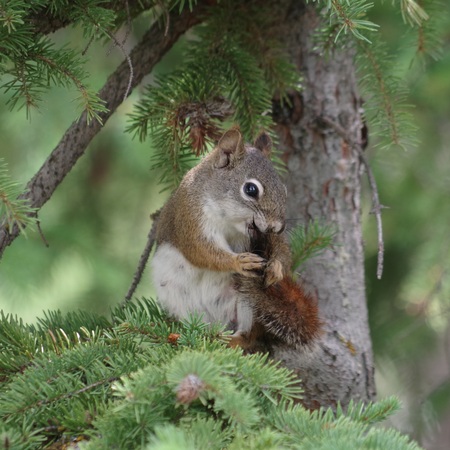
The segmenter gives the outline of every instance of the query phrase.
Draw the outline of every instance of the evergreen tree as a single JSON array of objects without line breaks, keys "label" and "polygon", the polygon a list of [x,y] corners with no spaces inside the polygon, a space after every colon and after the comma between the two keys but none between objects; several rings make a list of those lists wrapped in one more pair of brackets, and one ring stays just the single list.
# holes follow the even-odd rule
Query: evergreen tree
[{"label": "evergreen tree", "polygon": [[[129,133],[152,142],[154,167],[160,171],[163,187],[173,188],[199,155],[209,150],[227,124],[237,121],[248,141],[261,128],[268,128],[279,137],[279,167],[286,166],[289,195],[288,217],[321,222],[301,228],[296,256],[299,263],[325,245],[330,234],[333,244],[318,256],[304,262],[302,276],[316,291],[325,324],[321,350],[315,359],[306,361],[294,349],[280,348],[274,356],[296,371],[301,370],[305,393],[303,403],[311,407],[349,405],[352,400],[366,402],[374,399],[373,363],[365,300],[360,220],[360,169],[366,168],[374,193],[373,209],[379,223],[381,206],[364,153],[365,119],[373,136],[381,135],[380,144],[406,145],[412,133],[402,82],[388,71],[390,61],[376,33],[377,25],[370,20],[371,3],[363,0],[291,1],[114,1],[14,0],[0,3],[0,75],[12,109],[24,107],[27,112],[39,105],[50,85],[68,87],[76,90],[81,118],[72,124],[20,196],[3,163],[0,175],[0,255],[31,222],[112,114],[184,32],[191,31],[181,65],[149,85],[130,117]],[[152,417],[154,406],[184,380],[178,376],[189,357],[180,354],[171,367],[172,347],[165,344],[164,356],[145,340],[118,329],[114,313],[112,322],[100,324],[89,315],[73,318],[75,326],[47,335],[42,327],[34,329],[5,317],[3,387],[27,405],[2,396],[6,441],[43,443],[42,439],[57,439],[68,430],[78,436],[92,426],[92,438],[112,432],[114,442],[168,447],[178,441],[187,448],[202,444],[200,429],[208,429],[221,443],[239,448],[239,440],[249,436],[251,446],[265,448],[301,445],[281,435],[286,426],[295,430],[306,413],[291,405],[295,396],[269,392],[278,397],[276,414],[245,386],[234,386],[232,381],[219,382],[216,375],[228,367],[220,358],[242,357],[213,343],[206,345],[212,356],[198,355],[198,379],[188,379],[200,393],[186,408],[162,401]],[[349,443],[344,430],[352,430],[361,447],[404,441],[390,432],[367,433],[367,425],[357,424],[361,416],[349,417],[354,410],[364,415],[360,407],[332,420],[330,413],[307,416],[313,428],[325,430],[330,419],[343,434],[337,437],[329,433],[324,441],[303,440],[302,445],[319,448],[328,442]],[[124,52],[124,60],[98,93],[89,88],[89,75],[85,69],[85,57],[93,40],[102,40]],[[407,26],[417,30],[417,53],[434,55],[436,45],[429,2],[397,1]],[[67,26],[80,27],[85,35],[85,48],[81,52],[69,47],[57,48],[49,34]],[[120,26],[128,35],[134,19],[145,12],[152,25],[128,55],[125,42],[115,36]],[[149,384],[163,382],[165,389],[146,399],[142,410],[150,422],[141,421],[140,405],[129,400]],[[239,418],[239,410],[219,396],[219,390],[248,400],[248,418]],[[250,431],[261,416],[268,418],[263,433],[252,437]],[[378,275],[382,273],[383,243],[380,225]],[[61,357],[52,370],[48,365],[50,348]],[[129,306],[131,312],[147,322],[150,317]],[[282,411],[286,411],[286,422],[277,422],[273,417]],[[110,398],[109,384],[114,383],[118,397]],[[83,373],[91,362],[94,374]],[[124,417],[139,424],[127,426]],[[72,424],[69,409],[77,417]],[[182,338],[190,335],[183,327]],[[357,84],[364,95],[364,105]]]}]

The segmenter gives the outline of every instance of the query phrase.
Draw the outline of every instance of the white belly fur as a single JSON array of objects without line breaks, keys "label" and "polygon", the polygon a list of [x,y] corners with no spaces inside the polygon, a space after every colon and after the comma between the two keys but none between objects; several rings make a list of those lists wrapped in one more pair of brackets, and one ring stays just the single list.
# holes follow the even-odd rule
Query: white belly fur
[{"label": "white belly fur", "polygon": [[159,302],[170,314],[178,318],[186,318],[189,313],[196,312],[203,314],[203,320],[208,323],[219,322],[224,325],[232,323],[237,323],[235,331],[245,332],[250,331],[252,324],[252,312],[249,306],[239,301],[238,296],[232,285],[232,273],[212,271],[195,267],[174,247],[166,242],[158,246],[151,264],[152,266],[153,279]]}]

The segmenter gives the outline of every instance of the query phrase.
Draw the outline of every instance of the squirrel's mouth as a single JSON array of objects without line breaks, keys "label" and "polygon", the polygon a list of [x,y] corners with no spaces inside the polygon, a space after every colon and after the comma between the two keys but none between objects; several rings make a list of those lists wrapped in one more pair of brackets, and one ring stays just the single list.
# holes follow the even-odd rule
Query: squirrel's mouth
[{"label": "squirrel's mouth", "polygon": [[251,222],[247,225],[248,231],[251,238],[255,238],[258,233],[266,234],[271,233],[280,234],[284,231],[285,227],[285,224],[281,222],[277,222],[272,226],[268,226],[266,225],[262,230],[256,223],[255,218],[253,218]]},{"label": "squirrel's mouth", "polygon": [[260,232],[261,232],[257,226],[254,219],[253,219],[251,223],[249,223],[247,227],[250,238],[255,238],[257,233]]}]

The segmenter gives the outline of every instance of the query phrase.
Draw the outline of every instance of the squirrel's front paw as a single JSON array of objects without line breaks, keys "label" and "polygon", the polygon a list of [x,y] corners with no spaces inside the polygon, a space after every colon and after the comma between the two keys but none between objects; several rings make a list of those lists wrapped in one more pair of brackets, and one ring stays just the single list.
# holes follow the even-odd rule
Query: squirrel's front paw
[{"label": "squirrel's front paw", "polygon": [[268,262],[265,272],[264,281],[265,286],[268,287],[282,280],[283,278],[283,267],[280,261],[276,259],[273,259]]},{"label": "squirrel's front paw", "polygon": [[258,271],[263,271],[266,265],[266,260],[262,258],[255,254],[247,252],[248,253],[241,253],[236,255],[236,271],[241,274],[247,276],[259,276]]}]

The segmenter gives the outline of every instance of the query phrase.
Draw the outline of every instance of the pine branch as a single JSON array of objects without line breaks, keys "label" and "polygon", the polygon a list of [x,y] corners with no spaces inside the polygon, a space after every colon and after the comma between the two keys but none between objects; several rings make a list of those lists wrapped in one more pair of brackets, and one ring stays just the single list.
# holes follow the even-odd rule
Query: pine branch
[{"label": "pine branch", "polygon": [[[411,106],[407,104],[408,91],[405,81],[392,69],[396,67],[393,61],[393,57],[389,55],[383,42],[377,34],[372,43],[366,36],[354,31],[359,28],[353,24],[352,17],[365,17],[367,11],[374,5],[361,0],[350,2],[346,0],[323,0],[327,7],[322,11],[322,15],[329,18],[329,25],[318,32],[316,37],[319,48],[325,53],[336,48],[336,42],[340,39],[340,46],[353,45],[357,50],[357,57],[358,83],[365,102],[364,107],[365,118],[370,127],[372,136],[377,137],[376,144],[385,147],[394,145],[404,148],[416,142],[415,136],[417,128],[410,112]],[[420,6],[413,0],[399,0],[406,21],[416,27],[418,35],[416,47],[419,55],[428,52],[437,57],[438,40],[436,32],[430,32],[428,16]],[[350,39],[342,40],[342,31],[346,34],[351,34],[357,39]],[[377,26],[370,21],[369,29],[374,32]],[[439,17],[439,13],[433,16]]]},{"label": "pine branch", "polygon": [[[392,430],[377,429],[371,426],[392,414],[398,407],[398,400],[391,398],[367,405],[351,403],[345,413],[339,405],[336,412],[330,409],[311,412],[298,403],[302,391],[296,374],[263,354],[243,355],[241,350],[227,348],[221,336],[224,330],[204,323],[198,316],[179,322],[169,319],[154,301],[143,300],[114,309],[111,320],[85,313],[65,315],[51,311],[35,328],[18,320],[9,320],[9,326],[0,330],[0,355],[7,353],[15,346],[18,356],[23,357],[19,350],[28,347],[32,353],[28,364],[17,366],[15,371],[4,376],[4,370],[0,366],[0,448],[34,449],[52,445],[60,445],[74,437],[84,440],[83,448],[99,450],[115,448],[151,449],[180,448],[204,448],[219,450],[299,448],[311,450],[336,446],[347,449],[376,448],[403,450],[419,449],[408,438]],[[59,327],[66,337],[77,329],[86,329],[85,336],[96,335],[94,339],[76,340],[69,347],[62,341],[55,342],[57,349],[41,343],[41,332]]]},{"label": "pine branch", "polygon": [[268,85],[264,77],[263,72],[258,66],[257,60],[243,48],[236,46],[232,42],[228,45],[221,48],[218,56],[222,61],[223,72],[230,90],[230,99],[235,108],[234,119],[239,123],[244,136],[249,140],[255,136],[260,129],[269,129],[271,122],[271,117],[266,113],[271,111],[271,98],[273,93],[269,92]]},{"label": "pine branch", "polygon": [[414,0],[399,0],[402,15],[404,22],[409,24],[412,26],[422,26],[423,23],[429,19],[429,16],[420,4],[419,4]]},{"label": "pine branch", "polygon": [[31,207],[26,199],[22,199],[18,198],[22,192],[17,183],[11,180],[8,173],[6,164],[0,157],[0,226],[3,226],[10,231],[16,227],[23,233],[25,231],[25,227],[35,224],[36,209]]},{"label": "pine branch", "polygon": [[347,407],[345,413],[340,404],[338,405],[336,413],[337,418],[344,416],[351,418],[353,420],[369,424],[379,423],[385,420],[400,409],[400,402],[396,397],[392,396],[379,401],[375,403],[366,404],[362,402],[355,403],[352,399]]},{"label": "pine branch", "polygon": [[[358,410],[352,409],[348,415],[339,410],[336,416],[332,409],[310,412],[297,405],[288,407],[272,417],[272,422],[277,430],[282,433],[288,432],[289,436],[285,441],[289,448],[300,448],[308,450],[336,448],[354,449],[373,448],[386,450],[390,449],[401,450],[419,450],[418,446],[407,437],[393,430],[384,431],[379,428],[369,427],[370,421],[364,421],[365,407],[360,404]],[[378,412],[383,416],[383,410],[395,410],[399,402],[394,398],[390,398],[383,404],[375,404],[367,406],[369,413]]]},{"label": "pine branch", "polygon": [[[32,25],[36,33],[43,35],[47,35],[67,26],[74,22],[74,17],[70,15],[63,16],[65,5],[63,5],[59,8],[40,8],[31,12],[23,21]],[[121,23],[125,17],[123,14],[126,10],[126,4],[128,5],[129,15],[133,19],[143,11],[147,10],[155,6],[159,2],[152,0],[124,0],[120,1],[101,2],[101,7],[106,10],[111,10],[118,16],[117,25]]]},{"label": "pine branch", "polygon": [[[70,171],[79,158],[83,155],[89,143],[102,128],[98,121],[86,122],[86,113],[83,113],[79,121],[72,124],[66,132],[60,142],[47,159],[41,168],[30,181],[27,186],[27,193],[20,197],[27,200],[33,208],[40,209],[45,202],[49,200],[55,189]],[[197,8],[193,12],[171,13],[170,20],[171,26],[168,35],[163,36],[160,28],[157,24],[153,25],[140,42],[129,55],[134,68],[134,77],[132,81],[132,88],[138,85],[144,76],[151,71],[154,66],[176,41],[178,37],[194,25],[204,19],[204,8]],[[104,101],[108,111],[99,114],[104,124],[123,101],[123,97],[128,87],[128,81],[129,67],[126,59],[108,79],[99,93],[99,97]],[[0,258],[7,246],[11,244],[21,232],[17,226],[10,230],[3,224],[0,228]]]},{"label": "pine branch", "polygon": [[380,144],[389,147],[393,144],[403,148],[413,142],[416,129],[412,116],[408,110],[409,106],[406,102],[408,91],[404,82],[396,75],[392,73],[391,57],[387,53],[382,43],[378,41],[372,45],[359,41],[357,59],[359,77],[359,82],[362,93],[367,99],[365,106],[365,113],[368,123],[373,126],[373,135],[380,138]]},{"label": "pine branch", "polygon": [[79,98],[82,110],[87,112],[87,121],[94,119],[100,120],[99,113],[105,111],[105,107],[96,94],[85,86],[87,75],[84,69],[84,61],[81,55],[65,47],[57,51],[48,37],[41,36],[26,19],[28,13],[44,8],[53,9],[55,13],[67,15],[75,25],[80,25],[84,31],[85,36],[91,38],[89,42],[106,35],[115,42],[115,38],[109,30],[114,29],[116,20],[118,16],[113,10],[103,8],[98,0],[87,0],[73,3],[69,6],[64,2],[50,2],[35,0],[27,3],[19,2],[9,2],[7,7],[0,9],[0,20],[4,26],[0,28],[0,56],[9,63],[0,68],[2,73],[10,75],[13,79],[1,86],[6,92],[11,90],[12,94],[8,102],[12,109],[19,103],[26,108],[27,116],[31,107],[36,107],[40,101],[42,93],[47,91],[51,85],[68,86],[73,85],[79,92]]},{"label": "pine branch", "polygon": [[292,258],[292,266],[291,268],[293,272],[302,264],[309,259],[320,254],[322,252],[332,244],[335,234],[329,226],[321,226],[318,221],[314,221],[305,226],[300,225],[289,231],[291,244]]},{"label": "pine branch", "polygon": [[207,68],[195,62],[176,72],[157,79],[157,85],[148,87],[142,99],[136,107],[136,112],[130,115],[131,125],[127,128],[127,132],[132,132],[143,140],[151,133],[153,150],[152,161],[152,169],[159,169],[161,183],[166,183],[168,188],[176,187],[181,178],[200,154],[217,141],[220,136],[220,129],[218,124],[230,116],[232,111],[230,105],[221,95],[221,88],[220,80]]},{"label": "pine branch", "polygon": [[227,0],[216,6],[205,24],[195,30],[198,38],[190,42],[184,65],[171,74],[157,79],[155,84],[147,88],[144,96],[131,116],[131,123],[127,130],[145,140],[150,134],[153,148],[152,167],[160,173],[160,183],[167,184],[166,188],[175,188],[196,157],[210,149],[220,136],[221,130],[220,122],[230,119],[238,124],[246,140],[250,141],[262,129],[269,129],[272,123],[270,115],[272,96],[275,92],[283,99],[287,88],[298,87],[300,77],[293,66],[288,63],[279,43],[268,31],[272,20],[270,8],[253,1],[241,2],[237,8],[235,2]]},{"label": "pine branch", "polygon": [[[54,50],[52,44],[44,41],[38,43],[27,51],[26,58],[19,66],[19,73],[17,78],[2,86],[7,90],[12,90],[13,94],[8,102],[13,109],[21,97],[25,97],[25,105],[28,113],[30,107],[37,107],[40,100],[40,95],[46,88],[51,81],[54,85],[68,86],[72,83],[79,92],[79,102],[81,110],[86,112],[86,119],[89,123],[94,118],[101,121],[99,113],[107,111],[103,102],[95,93],[84,86],[83,80],[86,76],[79,64],[77,53],[66,48],[59,50]],[[45,87],[42,83],[41,79],[45,79]]]},{"label": "pine branch", "polygon": [[373,7],[373,3],[368,3],[364,0],[358,0],[350,2],[344,1],[330,0],[332,13],[330,17],[332,20],[335,16],[342,25],[336,36],[337,40],[342,32],[346,33],[350,32],[358,39],[370,42],[370,41],[366,36],[362,34],[360,30],[372,31],[376,31],[379,26],[367,20],[362,20],[361,17],[364,17],[369,9]]},{"label": "pine branch", "polygon": [[335,30],[333,33],[335,42],[338,40],[341,34],[347,34],[351,33],[356,39],[369,43],[371,42],[364,33],[377,31],[378,25],[370,21],[365,19],[368,11],[373,7],[373,3],[365,0],[355,0],[351,1],[345,0],[311,0],[314,2],[325,4],[326,9],[325,13],[330,23],[330,28]]},{"label": "pine branch", "polygon": [[423,2],[429,14],[429,17],[420,21],[416,26],[413,26],[413,31],[415,34],[415,41],[414,45],[416,49],[416,57],[421,58],[428,56],[435,60],[439,60],[442,56],[443,52],[443,35],[442,31],[444,23],[444,19],[449,12],[449,8],[448,4],[438,0],[429,1]]}]

